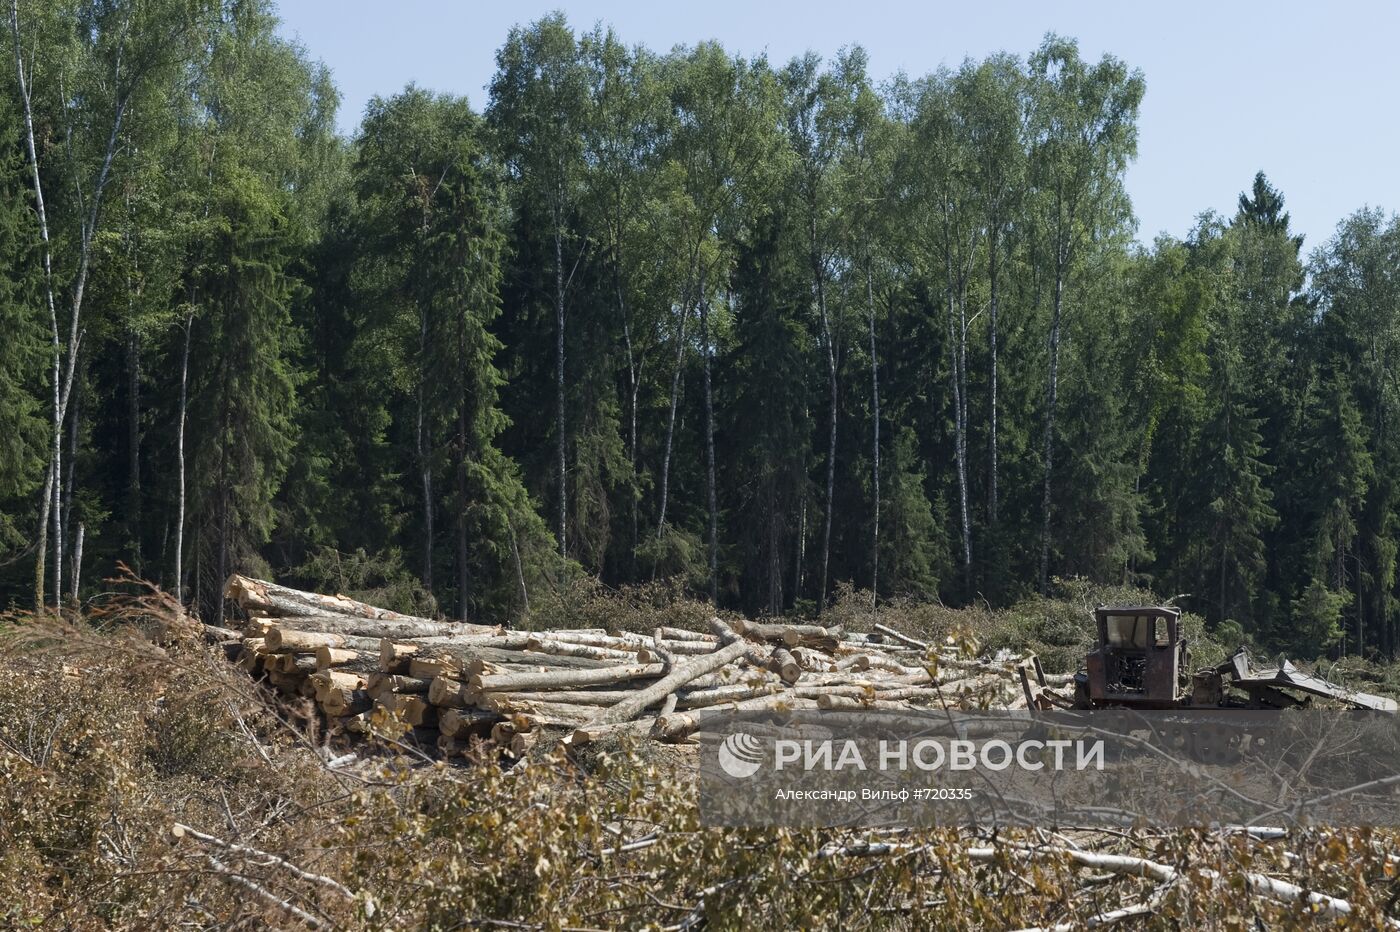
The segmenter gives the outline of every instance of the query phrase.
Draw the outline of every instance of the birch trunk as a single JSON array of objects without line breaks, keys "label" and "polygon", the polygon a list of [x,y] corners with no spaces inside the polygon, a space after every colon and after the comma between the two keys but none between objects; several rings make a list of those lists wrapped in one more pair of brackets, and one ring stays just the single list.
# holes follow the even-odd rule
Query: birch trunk
[{"label": "birch trunk", "polygon": [[181,368],[179,404],[177,427],[177,481],[178,493],[174,559],[174,590],[177,603],[183,606],[183,547],[186,501],[185,433],[187,405],[188,366],[189,362],[193,309],[186,313]]},{"label": "birch trunk", "polygon": [[422,370],[422,359],[426,356],[428,339],[428,322],[425,310],[420,305],[420,368],[416,404],[416,427],[415,444],[420,474],[424,526],[422,578],[425,590],[431,593],[433,588],[433,522],[434,516],[431,467],[431,441],[425,429],[426,406],[425,391],[426,374]]},{"label": "birch trunk", "polygon": [[1053,440],[1058,384],[1058,363],[1064,279],[1064,261],[1057,261],[1052,317],[1049,341],[1049,368],[1047,394],[1047,408],[1044,437],[1044,466],[1042,503],[1043,517],[1039,570],[1039,580],[1041,595],[1048,595],[1048,571],[1051,525],[1053,458],[1054,447]]},{"label": "birch trunk", "polygon": [[989,231],[989,415],[989,458],[988,519],[990,527],[995,528],[998,521],[998,469],[998,313],[999,309],[998,278],[998,260],[999,237],[996,222]]},{"label": "birch trunk", "polygon": [[456,328],[458,363],[457,436],[455,445],[457,500],[455,511],[455,557],[457,573],[458,618],[466,618],[468,613],[469,574],[467,517],[468,505],[467,454],[467,409],[465,360],[466,354],[462,315],[457,313]]},{"label": "birch trunk", "polygon": [[872,570],[871,601],[873,610],[878,600],[881,493],[880,442],[880,406],[878,361],[876,339],[876,319],[873,292],[873,277],[868,256],[866,269],[872,394],[872,478],[873,500],[872,523]]},{"label": "birch trunk", "polygon": [[[81,315],[92,250],[102,199],[116,151],[128,97],[122,89],[123,46],[119,46],[114,64],[111,84],[115,94],[113,118],[102,161],[92,188],[86,217],[82,218],[77,266],[72,286],[69,332],[65,364],[61,362],[64,354],[59,339],[52,273],[51,246],[35,142],[30,79],[32,71],[25,73],[21,46],[18,0],[11,0],[11,21],[15,60],[26,134],[26,146],[37,215],[40,223],[41,253],[45,276],[46,301],[50,314],[52,401],[52,422],[51,465],[46,482],[47,514],[41,506],[41,524],[47,525],[45,518],[51,519],[54,546],[53,575],[55,608],[61,600],[64,556],[62,511],[62,428],[73,386],[82,335]],[[43,556],[36,564],[36,607],[43,608]],[[41,555],[46,543],[42,529],[39,537]],[[129,18],[122,26],[123,40],[129,23]]]},{"label": "birch trunk", "polygon": [[[813,268],[819,313],[823,332],[828,368],[829,414],[828,448],[826,478],[826,502],[822,544],[820,582],[816,605],[818,617],[822,613],[827,597],[830,539],[834,516],[834,483],[838,420],[838,366],[833,329],[825,299],[824,276],[821,260],[814,249],[812,256]],[[812,234],[815,242],[815,219]]]},{"label": "birch trunk", "polygon": [[949,278],[946,293],[949,349],[955,420],[955,460],[958,484],[963,565],[965,580],[969,577],[972,557],[971,550],[967,477],[962,365],[963,356],[962,345],[965,341],[965,330],[961,334],[954,324],[955,301],[952,265],[950,257],[946,265]]},{"label": "birch trunk", "polygon": [[717,579],[717,508],[713,405],[711,379],[711,355],[708,300],[702,294],[700,298],[701,344],[704,356],[703,377],[705,416],[708,525],[709,584],[711,603],[717,605],[718,600]]},{"label": "birch trunk", "polygon": [[141,433],[140,428],[140,339],[137,331],[132,327],[128,332],[127,343],[128,484],[128,526],[132,544],[132,565],[139,575],[142,571],[141,481],[140,460]]},{"label": "birch trunk", "polygon": [[680,306],[681,318],[678,326],[675,368],[673,372],[665,445],[663,455],[660,502],[656,536],[660,541],[665,528],[669,494],[669,476],[684,354],[686,325],[688,320],[689,294],[686,294]]},{"label": "birch trunk", "polygon": [[[12,0],[10,13],[16,73],[21,98],[26,139],[26,147],[40,235],[41,257],[44,274],[46,303],[49,314],[51,349],[52,430],[51,443],[51,456],[43,486],[38,535],[35,577],[35,596],[36,610],[42,611],[44,604],[45,573],[50,523],[54,508],[57,480],[55,471],[61,460],[60,442],[61,426],[60,376],[62,355],[55,302],[52,269],[52,254],[46,209],[37,158],[29,77],[25,71],[21,49],[18,0]],[[61,591],[55,586],[55,600]]]},{"label": "birch trunk", "polygon": [[630,326],[620,280],[615,282],[619,312],[622,318],[628,377],[629,413],[628,455],[631,472],[630,511],[631,541],[630,557],[631,576],[634,580],[637,574],[636,555],[639,542],[639,498],[637,486],[638,462],[638,411],[641,369],[641,362],[634,350]]},{"label": "birch trunk", "polygon": [[79,521],[77,529],[72,561],[71,600],[76,605],[80,598],[80,581],[83,556],[83,549],[85,534],[85,525]]},{"label": "birch trunk", "polygon": [[565,317],[564,296],[565,288],[562,267],[562,236],[560,208],[556,202],[554,216],[556,342],[556,395],[557,471],[559,486],[557,540],[560,557],[567,557],[566,523],[567,519],[567,458],[565,392]]}]

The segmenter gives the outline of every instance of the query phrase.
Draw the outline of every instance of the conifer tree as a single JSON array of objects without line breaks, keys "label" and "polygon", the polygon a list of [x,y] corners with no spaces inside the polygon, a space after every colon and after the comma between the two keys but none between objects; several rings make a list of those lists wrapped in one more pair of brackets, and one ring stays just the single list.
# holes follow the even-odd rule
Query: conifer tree
[{"label": "conifer tree", "polygon": [[30,511],[44,465],[46,444],[44,414],[38,402],[44,345],[40,295],[35,275],[33,225],[26,208],[27,198],[25,170],[20,147],[21,132],[18,116],[8,99],[0,99],[0,320],[4,338],[0,340],[0,465],[0,560],[25,549],[35,529],[24,518]]}]

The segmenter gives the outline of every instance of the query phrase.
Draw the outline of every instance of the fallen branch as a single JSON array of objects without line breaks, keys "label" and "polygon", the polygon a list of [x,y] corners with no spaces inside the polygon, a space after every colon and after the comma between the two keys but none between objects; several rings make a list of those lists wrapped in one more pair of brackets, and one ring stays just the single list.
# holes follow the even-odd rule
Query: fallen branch
[{"label": "fallen branch", "polygon": [[276,855],[257,849],[224,840],[204,833],[182,823],[177,822],[172,825],[172,834],[177,838],[188,837],[244,856],[256,858],[281,867],[299,878],[326,888],[348,900],[354,901],[354,894],[346,887],[329,877],[309,872]]}]

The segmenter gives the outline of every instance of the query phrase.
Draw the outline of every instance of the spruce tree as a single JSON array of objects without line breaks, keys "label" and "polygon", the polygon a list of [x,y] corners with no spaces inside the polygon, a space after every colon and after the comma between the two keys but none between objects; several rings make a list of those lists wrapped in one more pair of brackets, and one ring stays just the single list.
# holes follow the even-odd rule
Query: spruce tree
[{"label": "spruce tree", "polygon": [[720,411],[736,442],[726,453],[726,509],[735,516],[737,555],[742,579],[753,581],[742,589],[746,606],[770,614],[780,614],[800,596],[792,584],[801,499],[810,494],[808,468],[813,457],[811,399],[809,395],[810,366],[814,348],[804,320],[811,294],[797,211],[781,205],[755,220],[750,238],[740,249],[735,278],[737,321],[735,350],[724,366],[729,401]]},{"label": "spruce tree", "polygon": [[0,97],[0,323],[5,338],[0,339],[0,561],[26,547],[35,530],[30,515],[45,464],[45,413],[40,403],[44,332],[41,314],[42,301],[35,277],[33,224],[27,207],[28,195],[20,145],[21,132],[17,113],[6,98]]}]

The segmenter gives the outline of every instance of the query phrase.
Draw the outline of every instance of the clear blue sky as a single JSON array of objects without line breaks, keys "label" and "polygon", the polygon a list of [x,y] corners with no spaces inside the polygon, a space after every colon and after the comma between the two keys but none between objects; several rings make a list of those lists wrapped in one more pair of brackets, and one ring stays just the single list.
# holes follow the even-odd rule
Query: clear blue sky
[{"label": "clear blue sky", "polygon": [[1306,234],[1308,251],[1330,236],[1339,219],[1366,204],[1400,210],[1400,3],[1247,2],[1026,2],[855,2],[720,0],[681,3],[591,0],[497,3],[437,0],[280,0],[285,31],[331,68],[342,93],[341,128],[352,132],[370,96],[393,93],[412,80],[431,89],[465,94],[482,109],[497,50],[511,26],[561,8],[579,30],[601,21],[615,27],[623,41],[659,50],[716,38],[731,51],[766,54],[777,63],[810,48],[828,57],[844,45],[861,43],[869,52],[872,76],[880,81],[900,70],[916,75],[1000,50],[1026,55],[1050,30],[1078,38],[1086,58],[1110,52],[1145,72],[1148,87],[1140,119],[1139,157],[1126,177],[1145,242],[1161,231],[1183,236],[1203,209],[1232,214],[1237,195],[1261,168],[1284,193],[1295,230]]}]

